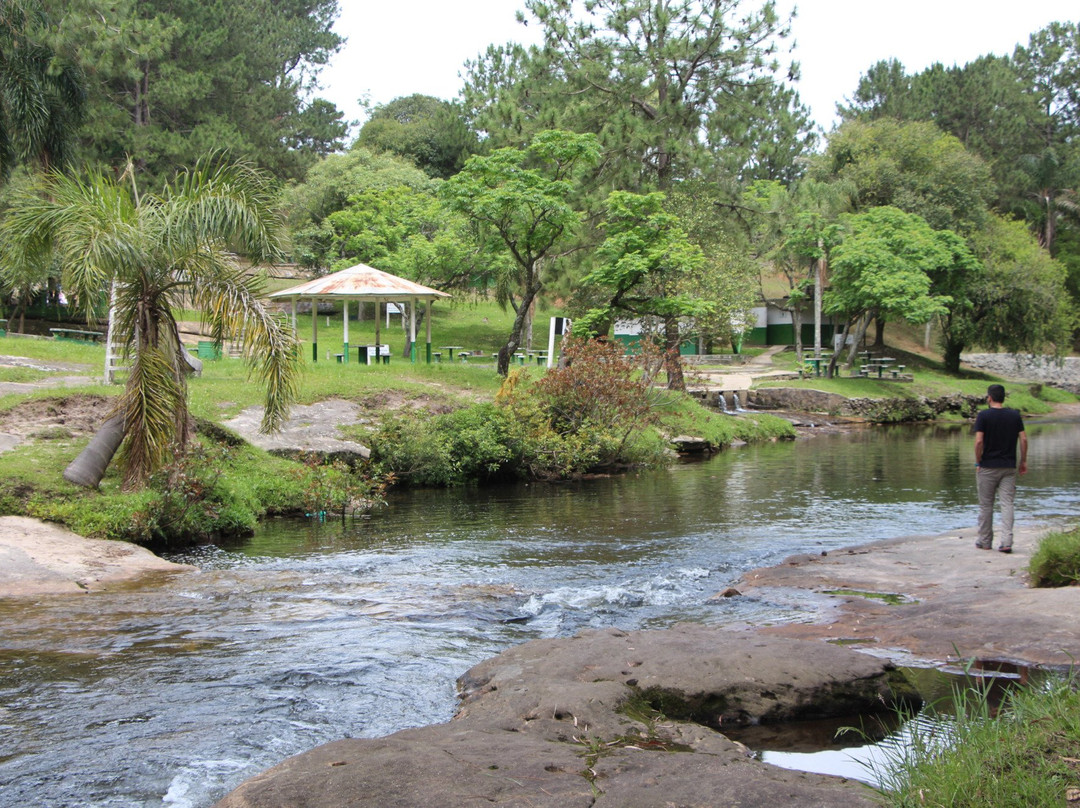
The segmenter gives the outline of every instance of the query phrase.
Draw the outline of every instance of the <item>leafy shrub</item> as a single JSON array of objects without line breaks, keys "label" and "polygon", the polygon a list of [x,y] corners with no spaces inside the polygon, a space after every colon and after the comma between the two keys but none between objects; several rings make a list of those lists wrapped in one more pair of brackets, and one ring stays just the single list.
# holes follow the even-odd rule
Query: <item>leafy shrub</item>
[{"label": "leafy shrub", "polygon": [[652,388],[649,376],[641,371],[641,364],[650,358],[624,356],[621,346],[601,340],[570,340],[564,348],[565,363],[549,372],[529,388],[522,388],[519,374],[508,377],[496,400],[509,412],[515,443],[515,454],[532,477],[561,478],[588,472],[655,462],[662,452],[662,447],[649,428],[655,425],[660,394]]},{"label": "leafy shrub", "polygon": [[1035,587],[1060,587],[1080,584],[1080,529],[1075,527],[1068,531],[1051,533],[1043,537],[1029,563],[1030,584]]},{"label": "leafy shrub", "polygon": [[369,509],[376,500],[381,500],[384,489],[390,478],[382,478],[377,482],[371,477],[356,470],[338,458],[328,462],[317,455],[311,453],[302,466],[292,468],[292,475],[302,484],[304,513],[309,516],[323,516],[328,513],[345,514]]},{"label": "leafy shrub", "polygon": [[371,440],[373,456],[381,469],[407,484],[419,486],[443,486],[456,485],[475,480],[488,480],[507,474],[513,457],[506,413],[492,404],[480,404],[430,419],[418,419],[414,416],[391,415],[384,418]]}]

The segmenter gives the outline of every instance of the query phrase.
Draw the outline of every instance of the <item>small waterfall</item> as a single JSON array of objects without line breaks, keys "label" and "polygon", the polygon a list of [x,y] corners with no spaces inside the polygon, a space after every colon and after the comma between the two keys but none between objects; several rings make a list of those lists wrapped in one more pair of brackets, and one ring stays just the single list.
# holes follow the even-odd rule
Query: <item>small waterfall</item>
[{"label": "small waterfall", "polygon": [[717,396],[717,401],[720,412],[727,414],[728,412],[727,402],[724,393],[721,391]]},{"label": "small waterfall", "polygon": [[735,412],[745,412],[746,410],[741,406],[739,397],[738,392],[733,392],[733,403]]}]

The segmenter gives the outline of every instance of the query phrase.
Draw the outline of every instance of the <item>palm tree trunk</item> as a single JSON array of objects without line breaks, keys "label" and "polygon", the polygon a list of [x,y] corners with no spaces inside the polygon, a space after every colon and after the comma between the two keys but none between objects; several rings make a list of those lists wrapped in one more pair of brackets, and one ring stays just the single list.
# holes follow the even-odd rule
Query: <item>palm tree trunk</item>
[{"label": "palm tree trunk", "polygon": [[74,484],[90,488],[97,488],[108,466],[124,439],[124,418],[121,413],[106,420],[85,448],[69,465],[63,473],[64,479]]}]

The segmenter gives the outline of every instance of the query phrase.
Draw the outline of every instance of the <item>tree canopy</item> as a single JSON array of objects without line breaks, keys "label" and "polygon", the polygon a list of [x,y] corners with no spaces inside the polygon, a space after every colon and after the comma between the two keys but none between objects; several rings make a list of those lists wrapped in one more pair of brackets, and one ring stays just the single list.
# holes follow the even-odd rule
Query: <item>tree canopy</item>
[{"label": "tree canopy", "polygon": [[468,67],[465,95],[475,125],[493,137],[527,138],[539,128],[558,127],[596,133],[605,152],[604,171],[624,190],[669,189],[677,179],[722,166],[735,175],[758,176],[758,171],[783,176],[793,173],[799,157],[813,144],[808,117],[796,94],[785,85],[784,77],[795,77],[794,68],[781,67],[778,57],[780,43],[789,33],[771,1],[755,7],[741,0],[661,0],[599,0],[582,5],[567,0],[527,0],[528,17],[544,30],[544,46],[525,50],[517,46],[494,47]]}]

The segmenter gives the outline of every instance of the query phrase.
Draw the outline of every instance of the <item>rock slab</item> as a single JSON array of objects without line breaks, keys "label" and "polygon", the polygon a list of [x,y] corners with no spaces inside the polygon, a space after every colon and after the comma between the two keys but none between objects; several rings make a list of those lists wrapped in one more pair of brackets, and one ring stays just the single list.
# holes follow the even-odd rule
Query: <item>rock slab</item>
[{"label": "rock slab", "polygon": [[717,726],[800,716],[843,714],[892,699],[890,664],[824,643],[772,638],[766,641],[750,633],[684,624],[668,631],[587,631],[572,638],[529,642],[474,667],[461,678],[463,705],[455,721],[375,739],[339,740],[290,759],[247,781],[218,803],[218,808],[333,808],[497,806],[639,808],[788,805],[855,808],[876,805],[872,789],[856,782],[780,769],[756,760],[747,748],[723,736]]},{"label": "rock slab", "polygon": [[195,567],[172,563],[158,557],[146,549],[129,543],[85,538],[57,525],[26,517],[0,517],[0,597],[12,597],[91,592],[105,589],[152,574],[196,571]]}]

